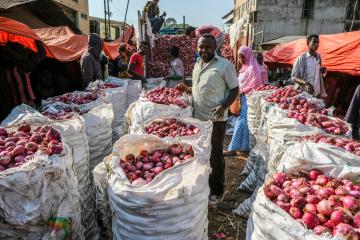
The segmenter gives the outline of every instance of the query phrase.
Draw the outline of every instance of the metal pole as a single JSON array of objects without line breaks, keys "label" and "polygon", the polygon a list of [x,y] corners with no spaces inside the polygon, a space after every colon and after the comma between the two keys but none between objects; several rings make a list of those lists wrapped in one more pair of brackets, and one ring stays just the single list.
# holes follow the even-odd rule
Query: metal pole
[{"label": "metal pole", "polygon": [[[104,14],[105,28],[105,40],[107,37],[107,8],[106,3],[107,5],[107,0],[104,0]],[[101,32],[100,33],[101,35]]]},{"label": "metal pole", "polygon": [[124,35],[125,31],[125,26],[127,18],[128,9],[129,5],[129,0],[127,0],[127,3],[125,15],[123,25],[123,31],[122,35]]},{"label": "metal pole", "polygon": [[350,31],[351,32],[353,28],[354,23],[356,15],[356,11],[358,3],[358,0],[356,0],[354,8],[352,21],[351,24],[349,32]]},{"label": "metal pole", "polygon": [[185,21],[185,16],[183,16],[183,30],[185,31],[186,26]]}]

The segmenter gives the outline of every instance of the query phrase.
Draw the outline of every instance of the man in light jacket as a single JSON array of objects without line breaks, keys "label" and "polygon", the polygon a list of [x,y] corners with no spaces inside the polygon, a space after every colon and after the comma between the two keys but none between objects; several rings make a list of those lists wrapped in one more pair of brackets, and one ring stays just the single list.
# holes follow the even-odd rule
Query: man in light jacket
[{"label": "man in light jacket", "polygon": [[295,88],[302,91],[306,91],[316,97],[326,97],[327,95],[325,91],[323,78],[326,73],[326,68],[321,66],[322,63],[320,55],[317,51],[319,46],[319,35],[313,34],[307,37],[308,51],[299,56],[295,62],[292,71],[291,76],[292,80],[295,84]]}]

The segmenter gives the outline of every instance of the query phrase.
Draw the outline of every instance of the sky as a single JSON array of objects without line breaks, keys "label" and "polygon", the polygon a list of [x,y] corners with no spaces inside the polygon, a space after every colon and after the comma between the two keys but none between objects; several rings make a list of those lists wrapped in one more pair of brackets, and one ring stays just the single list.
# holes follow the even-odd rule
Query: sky
[{"label": "sky", "polygon": [[[223,23],[221,17],[228,13],[233,7],[234,0],[160,0],[159,4],[160,12],[166,11],[168,17],[174,17],[178,23],[182,23],[183,16],[186,16],[186,23],[196,27],[204,25],[212,25],[223,29]],[[132,24],[136,27],[137,23],[137,11],[142,10],[148,0],[130,0],[127,18],[127,23]],[[119,21],[124,21],[127,0],[113,0],[110,3],[110,10],[112,13],[111,19]],[[104,0],[89,0],[89,15],[92,16],[104,18]]]}]

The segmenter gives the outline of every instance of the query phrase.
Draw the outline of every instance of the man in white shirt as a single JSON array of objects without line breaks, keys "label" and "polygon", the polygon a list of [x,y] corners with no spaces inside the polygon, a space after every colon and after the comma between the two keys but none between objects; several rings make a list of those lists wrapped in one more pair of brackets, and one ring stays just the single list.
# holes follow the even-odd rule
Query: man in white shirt
[{"label": "man in white shirt", "polygon": [[228,109],[237,97],[239,90],[239,84],[237,78],[235,69],[232,63],[225,59],[216,55],[216,40],[211,34],[204,34],[198,41],[198,50],[200,57],[194,67],[192,78],[193,84],[192,89],[183,84],[178,85],[177,88],[192,93],[193,99],[194,114],[195,118],[205,121],[212,121],[213,125],[213,129],[211,142],[212,148],[210,159],[210,163],[212,171],[209,177],[210,192],[209,205],[216,205],[224,192],[225,168],[225,162],[223,152],[223,145],[225,136],[226,126],[228,115]]},{"label": "man in white shirt", "polygon": [[317,52],[319,45],[319,35],[313,34],[307,37],[308,51],[298,57],[295,62],[292,70],[291,77],[294,83],[296,88],[301,90],[306,91],[316,97],[325,97],[327,96],[325,91],[323,78],[326,73],[326,68],[321,66],[321,57]]},{"label": "man in white shirt", "polygon": [[180,49],[178,47],[174,46],[173,45],[170,49],[170,53],[171,59],[170,67],[169,76],[165,77],[165,80],[167,80],[167,87],[173,88],[174,87],[183,80],[184,76],[184,66],[182,61],[179,57],[180,53]]}]

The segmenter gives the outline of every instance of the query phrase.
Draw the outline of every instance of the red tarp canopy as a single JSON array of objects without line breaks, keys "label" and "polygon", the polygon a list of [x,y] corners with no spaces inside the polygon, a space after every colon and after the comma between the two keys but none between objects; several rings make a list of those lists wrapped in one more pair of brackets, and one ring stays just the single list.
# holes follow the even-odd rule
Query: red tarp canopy
[{"label": "red tarp canopy", "polygon": [[[320,44],[318,52],[321,54],[323,64],[328,70],[353,75],[360,75],[360,31],[354,31],[356,32],[351,32],[328,35],[320,35]],[[288,43],[277,46],[264,54],[266,62],[270,63],[293,64],[297,57],[306,51],[307,49],[306,39],[299,39]]]},{"label": "red tarp canopy", "polygon": [[11,42],[18,43],[29,49],[34,50],[32,51],[37,52],[37,48],[34,40],[40,40],[40,38],[35,34],[33,30],[24,24],[14,20],[2,17],[0,17],[0,44],[6,44],[7,42]]},{"label": "red tarp canopy", "polygon": [[105,42],[104,45],[103,50],[107,56],[109,56],[110,59],[113,60],[119,55],[118,50],[120,46],[121,43],[125,43],[128,49],[129,48],[135,47],[128,44],[131,39],[134,35],[135,34],[135,30],[133,26],[129,28],[128,28],[124,34],[124,35],[117,39],[117,40],[110,42]]},{"label": "red tarp canopy", "polygon": [[[0,44],[5,44],[8,42],[16,42],[36,52],[38,51],[34,40],[41,40],[44,44],[47,52],[47,56],[51,57],[63,62],[72,61],[80,58],[83,52],[86,50],[88,38],[86,35],[78,35],[73,32],[67,27],[55,27],[36,29],[31,29],[24,24],[8,18],[0,17]],[[118,56],[118,49],[122,41],[127,44],[134,33],[134,28],[132,27],[125,32],[124,36],[112,42],[106,42],[104,45],[104,53],[109,56],[112,61]]]},{"label": "red tarp canopy", "polygon": [[34,31],[49,49],[54,57],[58,60],[63,62],[76,60],[76,59],[80,58],[84,51],[86,50],[88,38],[86,35],[77,35],[73,33],[71,29],[67,27],[52,27],[48,28],[34,29]]}]

